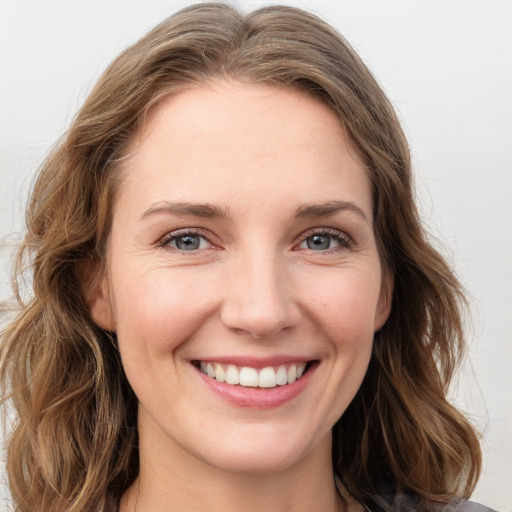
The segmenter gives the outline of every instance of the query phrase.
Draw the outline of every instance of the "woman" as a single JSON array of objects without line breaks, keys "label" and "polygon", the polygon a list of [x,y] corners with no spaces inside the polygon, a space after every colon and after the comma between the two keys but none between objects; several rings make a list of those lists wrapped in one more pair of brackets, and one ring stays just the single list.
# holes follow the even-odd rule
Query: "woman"
[{"label": "woman", "polygon": [[28,209],[26,238],[18,256],[18,275],[30,260],[34,294],[3,334],[2,377],[18,416],[8,447],[8,470],[13,498],[20,511],[280,510],[350,510],[474,508],[458,499],[470,496],[480,471],[480,450],[473,426],[445,400],[448,386],[464,346],[460,309],[465,299],[450,269],[425,238],[412,197],[409,149],[391,105],[363,63],[337,32],[314,16],[288,7],[265,8],[245,16],[223,4],[190,6],[161,24],[115,60],[93,90],[65,138],[40,171]]}]

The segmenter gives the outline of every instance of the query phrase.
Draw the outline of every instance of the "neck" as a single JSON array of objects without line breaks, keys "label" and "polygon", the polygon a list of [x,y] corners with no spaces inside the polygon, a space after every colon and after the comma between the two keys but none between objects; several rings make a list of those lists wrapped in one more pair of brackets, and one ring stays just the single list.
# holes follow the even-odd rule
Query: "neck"
[{"label": "neck", "polygon": [[[304,512],[314,510],[333,512],[341,510],[340,499],[336,489],[331,461],[331,441],[330,436],[309,455],[290,468],[256,474],[251,474],[228,471],[206,464],[187,454],[177,453],[156,456],[147,452],[141,439],[140,454],[141,452],[139,477],[123,496],[120,507],[120,512],[168,512],[174,510],[186,512],[236,512],[259,512],[263,510],[278,510],[284,512]],[[172,462],[179,460],[179,465]]]},{"label": "neck", "polygon": [[261,512],[261,510],[277,510],[284,512],[304,512],[314,510],[321,510],[327,512],[338,512],[342,510],[340,500],[333,486],[325,486],[324,490],[317,487],[301,485],[288,479],[273,477],[274,481],[251,478],[244,481],[239,478],[232,478],[228,484],[218,482],[214,485],[208,485],[203,481],[197,481],[194,486],[168,485],[165,492],[141,478],[136,481],[123,497],[121,504],[120,512],[168,512],[173,511],[194,512],[198,511],[221,512]]}]

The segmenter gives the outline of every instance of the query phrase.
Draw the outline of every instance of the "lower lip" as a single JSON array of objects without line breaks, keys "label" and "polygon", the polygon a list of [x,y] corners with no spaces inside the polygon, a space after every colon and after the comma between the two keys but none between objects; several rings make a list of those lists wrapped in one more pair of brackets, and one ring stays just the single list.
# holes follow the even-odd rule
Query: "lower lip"
[{"label": "lower lip", "polygon": [[238,407],[258,409],[268,409],[280,406],[292,400],[302,393],[309,383],[319,364],[311,364],[307,372],[299,379],[293,383],[272,388],[266,388],[246,387],[238,385],[232,385],[220,382],[207,376],[197,369],[196,370],[203,382],[215,393],[225,400]]}]

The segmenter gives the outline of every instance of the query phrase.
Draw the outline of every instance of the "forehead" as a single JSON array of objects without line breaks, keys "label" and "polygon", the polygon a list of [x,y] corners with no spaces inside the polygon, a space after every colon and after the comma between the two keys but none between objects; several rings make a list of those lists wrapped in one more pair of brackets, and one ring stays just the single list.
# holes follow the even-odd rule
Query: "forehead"
[{"label": "forehead", "polygon": [[[268,84],[248,84],[235,81],[213,80],[204,85],[200,84],[164,95],[150,108],[144,120],[132,138],[131,150],[134,150],[162,121],[167,122],[172,119],[177,122],[186,120],[188,130],[196,130],[203,133],[208,127],[208,122],[214,115],[217,129],[221,131],[230,126],[233,121],[245,121],[246,128],[256,128],[263,125],[269,128],[269,122],[274,121],[272,113],[286,114],[284,119],[299,123],[296,132],[300,131],[305,113],[308,117],[308,123],[313,123],[321,130],[330,130],[346,134],[336,114],[325,104],[310,94],[295,88]],[[287,127],[291,139],[295,132]],[[231,109],[230,115],[219,116],[219,112],[226,114]],[[278,124],[273,125],[278,128]]]},{"label": "forehead", "polygon": [[358,184],[365,188],[365,206],[371,210],[368,179],[358,154],[350,143],[339,119],[330,108],[305,93],[268,85],[250,85],[234,82],[218,82],[205,86],[192,88],[163,98],[148,113],[146,120],[133,137],[122,170],[124,183],[121,188],[130,187],[137,189],[138,194],[151,196],[154,201],[166,191],[173,196],[172,200],[189,200],[190,194],[196,194],[193,200],[209,202],[258,188],[261,195],[275,197],[280,191],[282,200],[292,199],[293,192],[305,197],[295,199],[308,202],[312,193],[317,194],[320,201],[332,199],[330,192],[336,181],[350,193],[348,184]]}]

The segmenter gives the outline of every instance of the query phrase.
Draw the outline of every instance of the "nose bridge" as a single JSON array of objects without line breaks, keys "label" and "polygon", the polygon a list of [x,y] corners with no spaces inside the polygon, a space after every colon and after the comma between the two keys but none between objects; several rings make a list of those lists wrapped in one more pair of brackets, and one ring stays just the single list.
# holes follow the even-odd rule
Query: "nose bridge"
[{"label": "nose bridge", "polygon": [[274,336],[283,330],[294,325],[298,318],[298,309],[291,292],[292,288],[286,266],[275,250],[270,247],[260,247],[255,251],[246,250],[240,256],[230,277],[226,291],[227,295],[222,312],[222,317],[225,325],[232,329],[250,334],[255,337],[267,337]]}]

